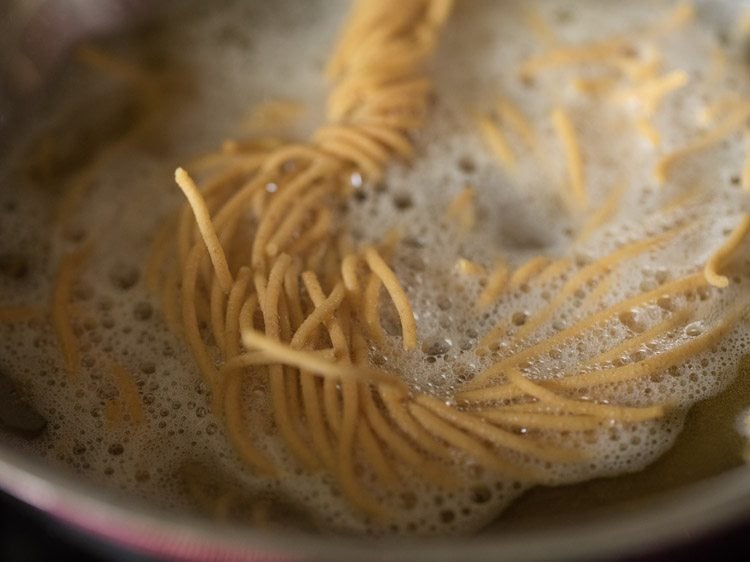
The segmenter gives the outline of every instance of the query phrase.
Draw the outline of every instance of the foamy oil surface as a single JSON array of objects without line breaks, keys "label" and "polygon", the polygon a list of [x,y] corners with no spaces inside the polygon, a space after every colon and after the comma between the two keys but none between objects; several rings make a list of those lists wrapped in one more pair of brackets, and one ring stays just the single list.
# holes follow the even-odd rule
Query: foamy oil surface
[{"label": "foamy oil surface", "polygon": [[[407,473],[403,493],[380,492],[393,517],[384,522],[365,519],[351,508],[329,476],[303,473],[275,439],[272,423],[261,429],[267,451],[284,469],[279,482],[254,476],[229,445],[185,344],[169,332],[143,276],[150,245],[166,214],[183,201],[171,178],[175,167],[229,138],[253,135],[249,109],[264,101],[282,98],[301,101],[306,112],[282,133],[302,140],[322,121],[326,91],[321,71],[348,6],[346,2],[288,2],[250,4],[230,1],[218,9],[179,17],[140,36],[138,48],[116,39],[102,47],[147,73],[161,94],[157,112],[140,111],[141,92],[126,75],[74,63],[46,111],[48,117],[24,135],[2,166],[0,249],[4,262],[23,261],[25,271],[4,267],[0,280],[0,305],[48,307],[60,256],[92,242],[73,292],[73,323],[80,341],[81,365],[77,376],[67,376],[52,328],[44,316],[24,323],[0,324],[0,366],[22,389],[50,424],[36,441],[6,438],[93,481],[165,507],[249,520],[251,524],[288,523],[347,532],[441,534],[472,532],[483,526],[526,489],[523,485],[467,464],[464,484],[447,491]],[[660,57],[663,73],[678,69],[690,76],[688,85],[665,96],[652,118],[662,137],[658,147],[649,144],[632,124],[640,109],[637,98],[585,95],[571,85],[576,78],[600,78],[596,65],[548,70],[529,80],[520,80],[517,69],[525,59],[558,46],[632,35],[669,16],[673,2],[482,2],[458,3],[432,67],[437,96],[426,129],[416,134],[417,156],[412,164],[394,164],[382,185],[362,185],[346,209],[347,226],[359,242],[378,241],[394,227],[403,235],[392,263],[413,304],[421,345],[415,353],[401,350],[397,318],[385,311],[384,326],[390,335],[384,348],[372,350],[373,361],[403,373],[412,387],[450,401],[464,383],[509,352],[519,352],[624,299],[699,270],[749,207],[739,182],[746,149],[737,136],[681,162],[661,187],[652,175],[659,158],[711,127],[700,115],[717,102],[750,94],[740,41],[705,24],[700,8],[696,20],[638,43],[634,60]],[[673,444],[691,404],[718,393],[730,383],[750,342],[746,316],[709,348],[658,375],[581,390],[581,397],[635,405],[669,403],[675,407],[662,419],[636,423],[612,422],[602,430],[566,434],[564,441],[586,453],[586,462],[570,464],[537,463],[546,484],[563,484],[643,469]],[[523,366],[533,380],[551,379],[661,322],[676,310],[689,310],[689,320],[613,360],[622,366],[689,343],[747,308],[748,254],[746,247],[732,267],[729,288],[697,290],[645,305],[586,330]],[[490,268],[502,258],[512,269],[539,255],[552,260],[571,258],[570,268],[544,281],[515,287],[485,311],[474,307],[484,282],[455,266],[462,258]],[[527,340],[513,336],[550,302],[574,273],[626,244],[673,230],[679,234],[613,267],[606,292],[587,284],[567,298]],[[514,101],[529,118],[537,142],[526,148],[520,135],[509,135],[517,154],[514,170],[505,169],[481,140],[473,115],[494,111],[499,94]],[[567,163],[549,117],[555,107],[566,107],[576,125],[585,166],[589,213],[572,207],[566,193]],[[145,415],[139,424],[125,413],[111,364],[119,364],[134,377]],[[468,185],[475,189],[474,227],[464,230],[445,210]],[[584,241],[577,240],[591,210],[601,207],[616,188],[623,192],[616,212]],[[61,225],[59,202],[63,191],[83,178],[91,184]],[[477,344],[484,335],[504,322],[509,327],[488,354],[477,354]],[[127,142],[127,134],[141,125],[145,132],[138,142]],[[617,75],[611,88],[627,92],[628,82]],[[553,34],[529,23],[532,17],[547,23]]]}]

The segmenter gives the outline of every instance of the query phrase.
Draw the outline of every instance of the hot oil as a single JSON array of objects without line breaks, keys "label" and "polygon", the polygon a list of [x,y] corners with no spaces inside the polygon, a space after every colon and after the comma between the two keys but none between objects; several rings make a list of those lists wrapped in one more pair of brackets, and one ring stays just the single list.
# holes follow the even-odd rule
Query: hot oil
[{"label": "hot oil", "polygon": [[[610,388],[629,403],[675,402],[680,406],[662,420],[635,424],[615,424],[595,435],[567,437],[592,457],[590,464],[540,467],[550,485],[610,477],[568,487],[533,489],[514,502],[527,486],[468,465],[464,484],[451,492],[408,475],[407,493],[380,496],[398,511],[391,523],[365,521],[347,505],[329,476],[304,474],[274,439],[272,422],[260,428],[268,452],[284,467],[280,483],[254,476],[230,447],[185,344],[167,330],[144,269],[153,239],[166,214],[183,201],[172,181],[174,168],[232,138],[269,133],[253,130],[252,107],[277,99],[296,100],[306,111],[281,136],[301,140],[322,121],[326,87],[321,72],[344,13],[344,4],[276,3],[272,9],[235,2],[216,12],[182,16],[138,36],[96,46],[126,66],[73,63],[66,88],[52,106],[50,119],[30,132],[3,168],[2,254],[26,258],[30,272],[23,282],[1,277],[2,305],[47,304],[60,259],[94,239],[72,293],[74,321],[82,352],[78,376],[66,376],[52,328],[43,320],[0,327],[4,340],[2,365],[48,421],[46,435],[32,443],[15,439],[17,445],[73,470],[88,480],[171,509],[195,509],[210,516],[270,525],[291,517],[301,526],[359,533],[439,534],[475,531],[507,508],[501,524],[533,524],[586,506],[625,502],[677,483],[682,485],[739,464],[739,438],[733,427],[737,411],[750,402],[744,378],[728,386],[748,345],[747,320],[716,345],[663,376]],[[386,308],[383,323],[390,336],[385,347],[373,350],[372,361],[401,371],[413,387],[450,401],[463,384],[505,353],[523,348],[511,337],[559,292],[565,277],[511,291],[495,305],[477,313],[474,303],[483,288],[480,280],[455,270],[460,257],[491,267],[501,257],[514,268],[539,254],[557,260],[572,252],[577,269],[625,244],[690,223],[682,236],[619,267],[602,304],[610,304],[690,272],[703,263],[731,228],[744,201],[732,179],[742,160],[741,148],[732,143],[686,165],[666,186],[657,187],[651,173],[657,154],[631,127],[633,107],[587,99],[565,86],[577,73],[567,69],[521,81],[515,72],[519,62],[561,41],[575,43],[643,29],[657,13],[668,15],[671,3],[627,3],[616,18],[605,8],[567,2],[539,3],[537,15],[559,34],[557,39],[530,34],[528,3],[477,3],[459,3],[432,67],[437,94],[426,130],[416,134],[417,157],[412,164],[395,164],[380,186],[353,181],[357,194],[347,203],[346,225],[359,243],[378,241],[393,227],[401,232],[393,264],[414,305],[421,342],[417,353],[403,353],[396,318]],[[715,327],[740,298],[748,277],[736,274],[728,291],[697,292],[617,319],[552,351],[549,358],[530,366],[533,376],[546,379],[641,328],[664,318],[672,307],[693,309],[692,323],[659,342],[667,350]],[[670,65],[690,71],[697,89],[677,92],[655,117],[669,148],[700,128],[693,120],[700,107],[749,85],[731,74],[702,86],[717,39],[698,22],[658,42]],[[618,182],[626,186],[618,213],[586,242],[574,243],[586,214],[571,208],[564,194],[565,162],[548,115],[555,106],[568,107],[580,130],[592,209],[600,205]],[[539,145],[518,152],[515,172],[504,169],[482,143],[471,113],[492,111],[500,94],[517,102],[534,126]],[[598,307],[586,286],[554,312],[559,326],[543,324],[535,337],[544,339]],[[476,190],[476,225],[464,232],[446,214],[447,207],[468,185]],[[135,380],[145,416],[135,424],[112,372],[112,362],[125,367]],[[511,319],[509,334],[491,354],[480,356],[474,351],[483,334]],[[106,132],[94,126],[75,127],[80,108],[93,104],[91,91],[100,101]],[[714,453],[703,466],[685,458],[724,435],[726,457]],[[89,184],[60,225],[60,196],[85,179]],[[700,198],[671,215],[663,209],[687,187],[701,186]],[[713,419],[722,433],[693,431]],[[82,131],[61,143],[60,131]],[[139,107],[136,123],[127,124],[132,107]],[[149,103],[149,86],[160,92]]]}]

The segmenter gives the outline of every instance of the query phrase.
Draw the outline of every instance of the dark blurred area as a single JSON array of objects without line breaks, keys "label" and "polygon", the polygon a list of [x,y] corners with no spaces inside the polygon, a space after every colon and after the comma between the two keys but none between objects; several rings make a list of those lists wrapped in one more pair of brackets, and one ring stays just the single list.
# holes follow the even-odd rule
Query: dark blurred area
[{"label": "dark blurred area", "polygon": [[0,86],[0,100],[4,96],[11,100],[32,94],[43,85],[72,46],[82,38],[104,34],[137,22],[155,11],[164,2],[144,0],[4,0],[0,5]]},{"label": "dark blurred area", "polygon": [[100,562],[111,559],[94,553],[63,534],[62,528],[46,519],[43,515],[8,495],[0,492],[0,560],[18,562],[39,562],[53,560],[75,560],[81,562]]},{"label": "dark blurred area", "polygon": [[169,0],[0,0],[0,139],[8,134],[24,118],[23,111],[53,78],[73,47],[84,38],[104,35],[134,25],[163,11]]},{"label": "dark blurred area", "polygon": [[[150,559],[112,547],[63,526],[41,513],[0,491],[0,560],[16,562],[39,562],[53,560],[74,560],[78,562],[134,561],[145,562]],[[621,559],[620,562],[659,562],[665,560],[672,562],[688,562],[720,560],[729,562],[750,560],[750,524],[724,530],[712,536],[698,540],[686,533],[682,545],[641,556]]]}]

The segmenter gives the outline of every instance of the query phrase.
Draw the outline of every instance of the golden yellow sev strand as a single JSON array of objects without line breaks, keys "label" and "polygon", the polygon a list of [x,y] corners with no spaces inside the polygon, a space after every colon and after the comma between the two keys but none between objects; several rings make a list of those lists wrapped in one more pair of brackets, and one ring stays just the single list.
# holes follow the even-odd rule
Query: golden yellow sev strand
[{"label": "golden yellow sev strand", "polygon": [[323,152],[344,161],[348,162],[358,169],[362,170],[364,175],[368,180],[377,183],[381,178],[382,173],[380,166],[377,162],[364,152],[350,143],[334,139],[324,139],[318,142]]},{"label": "golden yellow sev strand", "polygon": [[[225,379],[234,372],[249,367],[267,365],[278,362],[275,358],[273,354],[269,354],[263,351],[250,351],[241,353],[233,357],[223,364],[220,372],[223,379]],[[329,348],[321,348],[323,349],[307,350],[309,354],[324,360],[331,360],[335,358],[335,353],[333,349]]]},{"label": "golden yellow sev strand", "polygon": [[196,288],[200,261],[204,254],[204,249],[196,245],[191,252],[183,269],[183,282],[181,287],[182,309],[182,324],[184,333],[191,350],[206,383],[212,388],[216,383],[218,378],[218,371],[201,336],[196,308]]},{"label": "golden yellow sev strand", "polygon": [[211,329],[214,342],[222,353],[226,353],[225,336],[226,310],[225,312],[225,296],[220,285],[217,280],[219,278],[214,278],[211,285],[210,294],[210,301],[209,308]]},{"label": "golden yellow sev strand", "polygon": [[736,23],[736,31],[742,38],[750,34],[750,12],[746,8],[743,13]]},{"label": "golden yellow sev strand", "polygon": [[583,243],[606,222],[612,218],[618,209],[620,201],[625,190],[625,183],[620,183],[611,189],[610,192],[600,207],[593,212],[578,232],[576,239],[576,243]]},{"label": "golden yellow sev strand", "polygon": [[0,323],[10,324],[27,322],[33,320],[44,318],[45,314],[44,311],[38,308],[29,306],[0,306]]},{"label": "golden yellow sev strand", "polygon": [[553,45],[559,42],[559,40],[554,31],[544,18],[538,9],[534,7],[524,7],[524,15],[523,20],[533,34],[542,42],[548,45]]},{"label": "golden yellow sev strand", "polygon": [[619,100],[631,98],[639,101],[645,116],[650,117],[655,112],[665,96],[685,86],[689,81],[689,75],[683,70],[674,70],[660,77],[652,79],[644,83],[618,93],[614,96],[616,100]]},{"label": "golden yellow sev strand", "polygon": [[486,420],[499,425],[516,428],[552,431],[591,431],[601,427],[603,419],[583,414],[568,414],[537,412],[517,412],[509,411],[507,407],[502,407],[494,410],[484,409],[477,412],[480,417]]},{"label": "golden yellow sev strand", "polygon": [[615,276],[611,271],[608,271],[603,274],[604,276],[597,284],[594,289],[584,296],[581,302],[581,308],[587,310],[598,310],[601,299],[611,291]]},{"label": "golden yellow sev strand", "polygon": [[[583,159],[576,131],[572,120],[567,111],[558,107],[552,112],[551,119],[556,133],[562,144],[567,164],[568,180],[568,188],[574,208],[585,208],[588,197],[587,193]],[[570,201],[570,198],[564,196],[564,201]]]},{"label": "golden yellow sev strand", "polygon": [[390,128],[370,122],[365,124],[359,124],[354,127],[357,130],[362,132],[400,156],[404,160],[409,161],[413,155],[413,149],[411,144],[404,134]]},{"label": "golden yellow sev strand", "polygon": [[78,341],[71,324],[71,291],[76,272],[91,253],[92,249],[89,244],[76,251],[66,254],[60,260],[55,278],[51,301],[51,318],[58,344],[62,353],[65,370],[69,378],[77,377],[80,358]]},{"label": "golden yellow sev strand", "polygon": [[480,264],[472,261],[465,258],[459,258],[455,265],[455,269],[461,273],[465,275],[472,276],[483,276],[487,273],[485,268]]},{"label": "golden yellow sev strand", "polygon": [[549,282],[568,274],[574,265],[574,260],[570,257],[564,257],[551,262],[542,269],[535,278],[536,282],[541,284]]},{"label": "golden yellow sev strand", "polygon": [[539,400],[564,409],[575,414],[593,415],[609,419],[617,419],[623,421],[641,421],[661,417],[664,412],[664,406],[629,407],[598,403],[567,398],[561,396],[524,377],[521,372],[515,369],[509,369],[505,374],[511,384],[517,387],[525,393]]},{"label": "golden yellow sev strand", "polygon": [[387,149],[380,144],[377,140],[372,139],[364,132],[341,125],[329,125],[322,128],[317,131],[314,138],[322,141],[321,146],[325,146],[325,138],[340,139],[343,143],[347,143],[356,147],[368,157],[373,160],[374,164],[379,167],[389,160],[390,155]]},{"label": "golden yellow sev strand", "polygon": [[481,309],[490,306],[500,295],[505,289],[509,276],[509,270],[507,264],[501,261],[495,267],[489,275],[487,279],[485,287],[477,299],[476,306]]},{"label": "golden yellow sev strand", "polygon": [[521,288],[531,279],[542,272],[550,263],[550,259],[545,256],[535,256],[524,263],[515,270],[512,273],[508,282],[509,288],[511,290],[515,290]]},{"label": "golden yellow sev strand", "polygon": [[478,343],[476,353],[480,356],[486,355],[490,351],[490,346],[506,335],[510,329],[510,322],[506,321],[497,325],[484,335]]},{"label": "golden yellow sev strand", "polygon": [[312,372],[321,377],[330,377],[336,379],[352,378],[364,382],[375,382],[404,391],[404,383],[392,374],[366,366],[348,366],[330,362],[322,359],[317,355],[307,351],[296,350],[273,339],[256,332],[245,330],[242,334],[242,339],[245,346],[251,349],[255,348],[267,353],[269,357],[280,363],[289,365]]},{"label": "golden yellow sev strand", "polygon": [[352,254],[346,254],[342,260],[341,273],[344,284],[346,288],[350,293],[357,294],[360,292],[360,285],[357,273],[357,268],[359,264],[359,256]]},{"label": "golden yellow sev strand", "polygon": [[333,220],[333,215],[331,209],[324,208],[319,210],[311,226],[307,231],[306,236],[299,238],[288,246],[287,250],[290,255],[295,255],[304,254],[321,242],[330,232]]},{"label": "golden yellow sev strand", "polygon": [[373,431],[369,428],[367,424],[360,422],[357,427],[357,438],[366,452],[366,456],[371,462],[371,467],[382,484],[390,488],[396,488],[400,487],[400,478],[389,460],[384,454]]},{"label": "golden yellow sev strand", "polygon": [[144,69],[132,64],[125,60],[114,56],[90,44],[80,45],[76,50],[75,55],[77,59],[91,67],[95,68],[112,76],[133,83],[146,91],[155,92],[155,86],[153,81]]},{"label": "golden yellow sev strand", "polygon": [[235,449],[243,461],[262,474],[273,476],[278,472],[272,462],[265,454],[250,441],[243,413],[243,404],[241,388],[243,380],[239,375],[229,376],[225,397],[224,409],[227,434]]},{"label": "golden yellow sev strand", "polygon": [[367,247],[364,252],[364,258],[373,273],[378,276],[392,300],[397,310],[401,322],[403,342],[403,346],[405,350],[410,350],[416,347],[417,340],[416,325],[413,312],[407,296],[396,275],[379,254],[376,249],[372,247]]},{"label": "golden yellow sev strand", "polygon": [[609,61],[614,57],[622,54],[628,46],[628,41],[621,39],[603,41],[586,45],[556,48],[545,53],[531,57],[520,66],[519,74],[524,80],[532,79],[542,71],[572,65]]},{"label": "golden yellow sev strand", "polygon": [[[240,353],[239,329],[242,307],[248,302],[244,300],[248,289],[252,273],[250,269],[246,267],[242,267],[239,272],[231,289],[228,297],[225,315],[224,332],[224,350],[227,357],[232,358]],[[257,299],[257,295],[252,295],[250,299]],[[255,307],[252,300],[250,306]]]},{"label": "golden yellow sev strand", "polygon": [[363,319],[368,333],[371,339],[377,344],[382,345],[386,340],[385,332],[380,322],[379,302],[380,290],[382,286],[382,280],[373,272],[371,272],[363,295]]},{"label": "golden yellow sev strand", "polygon": [[672,32],[685,26],[695,20],[695,9],[694,4],[690,1],[683,1],[677,3],[670,13],[660,22],[658,22],[649,32],[654,35],[663,35]]},{"label": "golden yellow sev strand", "polygon": [[720,98],[713,102],[704,106],[697,114],[698,122],[702,125],[709,125],[715,123],[717,117],[722,116],[737,110],[746,104],[746,98],[738,94],[729,94]]},{"label": "golden yellow sev strand", "polygon": [[653,147],[658,147],[661,142],[661,135],[659,131],[650,119],[646,116],[637,116],[634,123],[637,130]]},{"label": "golden yellow sev strand", "polygon": [[256,269],[262,268],[265,263],[265,250],[275,230],[287,211],[290,203],[304,190],[314,182],[322,178],[326,173],[330,166],[327,162],[323,161],[312,165],[298,175],[274,198],[265,210],[258,226],[252,246],[252,267]]},{"label": "golden yellow sev strand", "polygon": [[702,189],[698,186],[693,185],[687,189],[681,190],[673,197],[667,200],[660,208],[660,212],[666,214],[679,209],[695,201],[701,194],[705,195]]},{"label": "golden yellow sev strand", "polygon": [[388,450],[399,460],[404,464],[433,483],[444,486],[452,483],[452,479],[447,472],[441,469],[436,469],[431,459],[414,446],[393,427],[389,423],[376,404],[370,393],[363,393],[363,406],[365,414],[375,434],[388,446]]},{"label": "golden yellow sev strand", "polygon": [[511,148],[510,143],[505,134],[488,116],[476,116],[476,122],[484,140],[506,169],[510,171],[514,170],[516,165],[516,160]]},{"label": "golden yellow sev strand", "polygon": [[476,189],[471,186],[467,186],[455,196],[446,209],[446,216],[457,221],[461,231],[465,233],[469,232],[476,225],[476,211],[475,207]]},{"label": "golden yellow sev strand", "polygon": [[655,178],[661,184],[666,182],[673,167],[681,160],[686,157],[709,148],[743,127],[746,121],[750,116],[750,103],[745,102],[721,121],[715,127],[685,146],[663,156],[658,162],[654,171]]},{"label": "golden yellow sev strand", "polygon": [[663,53],[657,49],[651,48],[644,57],[640,57],[634,60],[627,58],[623,58],[613,61],[618,69],[628,78],[631,83],[640,84],[648,80],[652,80],[657,77],[663,66]]},{"label": "golden yellow sev strand", "polygon": [[312,335],[313,331],[317,329],[319,325],[326,323],[331,318],[342,303],[345,297],[345,289],[342,283],[337,285],[326,299],[315,307],[314,311],[306,317],[292,337],[290,344],[293,348],[301,349],[305,346]]},{"label": "golden yellow sev strand", "polygon": [[411,402],[396,394],[389,388],[379,387],[379,394],[388,415],[398,429],[407,436],[421,449],[432,456],[452,463],[453,454],[438,437],[433,435],[416,420],[409,408]]},{"label": "golden yellow sev strand", "polygon": [[[536,423],[540,429],[550,429],[558,422],[551,417],[555,416],[565,420],[562,416],[580,417],[586,420],[585,424],[600,425],[601,421],[616,420],[622,422],[639,422],[661,417],[666,409],[664,405],[646,406],[625,406],[596,402],[588,400],[577,400],[561,396],[541,384],[525,378],[521,372],[515,369],[509,369],[506,373],[508,384],[494,386],[478,391],[470,391],[458,398],[462,403],[491,402],[518,399],[529,396],[539,402],[506,405],[499,407],[493,406],[476,411],[481,416],[488,411],[491,417],[502,419],[504,414],[511,416],[525,416],[531,414],[545,414],[544,418],[537,418]],[[550,421],[550,427],[544,427],[541,423]],[[566,428],[565,421],[561,421],[562,427]]]},{"label": "golden yellow sev strand", "polygon": [[115,399],[110,399],[105,402],[104,407],[105,420],[109,428],[115,429],[122,420],[123,413],[121,403]]},{"label": "golden yellow sev strand", "polygon": [[536,142],[536,137],[532,126],[528,119],[518,107],[508,98],[504,96],[499,96],[497,101],[496,108],[497,113],[501,120],[508,123],[517,133],[525,144],[531,149],[535,148]]},{"label": "golden yellow sev strand", "polygon": [[572,87],[579,93],[591,96],[600,96],[609,92],[615,88],[617,82],[616,78],[608,76],[603,77],[587,78],[578,77],[571,80]]},{"label": "golden yellow sev strand", "polygon": [[175,174],[175,180],[185,195],[193,210],[197,222],[216,272],[219,283],[224,293],[229,293],[233,280],[222,248],[212,223],[208,209],[196,185],[184,169],[178,168]]},{"label": "golden yellow sev strand", "polygon": [[120,396],[127,408],[130,418],[131,423],[135,425],[139,425],[143,422],[144,416],[142,402],[137,385],[132,374],[127,371],[119,364],[112,362],[110,365],[110,370],[113,375]]},{"label": "golden yellow sev strand", "polygon": [[[349,337],[344,331],[340,323],[333,315],[342,303],[344,296],[339,283],[327,298],[315,273],[311,271],[307,271],[302,274],[302,280],[315,308],[300,325],[299,332],[305,322],[309,322],[311,317],[316,324],[322,320],[326,327],[337,358],[342,360],[348,361],[352,359],[352,344]],[[290,345],[295,345],[294,337]]]},{"label": "golden yellow sev strand", "polygon": [[729,278],[718,273],[724,264],[738,248],[750,231],[750,213],[745,213],[740,221],[723,244],[714,252],[708,260],[704,268],[704,274],[707,282],[712,285],[721,288],[727,287],[729,283]]}]

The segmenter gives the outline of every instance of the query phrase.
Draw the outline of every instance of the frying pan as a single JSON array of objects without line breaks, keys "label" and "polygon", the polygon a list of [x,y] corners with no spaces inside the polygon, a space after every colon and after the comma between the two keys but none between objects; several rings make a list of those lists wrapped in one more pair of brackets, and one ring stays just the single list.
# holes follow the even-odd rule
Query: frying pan
[{"label": "frying pan", "polygon": [[[652,555],[679,544],[685,545],[739,525],[750,525],[750,469],[740,467],[678,490],[653,496],[620,509],[522,529],[504,530],[492,529],[469,538],[403,539],[374,543],[368,539],[312,534],[292,529],[261,530],[159,509],[135,498],[124,498],[13,447],[0,430],[0,488],[43,512],[46,516],[93,539],[120,549],[157,558],[235,560],[550,560],[619,558]],[[0,147],[12,141],[14,132],[31,118],[25,111],[29,100],[43,95],[72,45],[83,38],[115,31],[147,18],[160,17],[168,5],[144,0],[7,0],[0,8]],[[711,9],[700,12],[720,29],[728,24],[729,2],[711,2]],[[0,407],[7,415],[14,388],[0,388],[4,397]],[[21,411],[20,416],[31,416],[32,426],[34,413]]]}]

